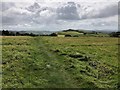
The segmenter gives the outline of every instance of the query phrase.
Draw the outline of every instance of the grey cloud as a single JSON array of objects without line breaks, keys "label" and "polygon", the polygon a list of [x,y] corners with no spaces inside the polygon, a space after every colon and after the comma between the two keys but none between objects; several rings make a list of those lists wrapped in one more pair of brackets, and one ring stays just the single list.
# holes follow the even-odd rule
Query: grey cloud
[{"label": "grey cloud", "polygon": [[40,9],[40,5],[38,3],[34,3],[34,4],[26,8],[27,10],[33,12],[39,9]]},{"label": "grey cloud", "polygon": [[38,3],[35,2],[34,4],[26,8],[26,10],[30,11],[30,12],[34,13],[33,17],[35,18],[36,17],[40,17],[40,13],[43,11],[47,10],[49,8],[45,7],[41,7]]},{"label": "grey cloud", "polygon": [[101,22],[94,23],[96,22],[91,23],[91,25],[96,26],[104,26],[102,25],[107,26],[111,25],[111,21],[110,23],[99,21]]},{"label": "grey cloud", "polygon": [[[81,19],[105,18],[105,17],[110,17],[110,16],[118,15],[118,5],[117,4],[110,5],[102,9],[98,10],[98,11],[93,11],[93,12],[86,13],[84,15],[82,15]],[[96,12],[98,12],[97,14]],[[96,7],[96,8],[98,8]],[[89,8],[89,7],[88,7]],[[92,14],[91,14],[92,13]],[[91,15],[91,16],[90,16]]]},{"label": "grey cloud", "polygon": [[99,14],[94,17],[99,17],[100,18],[113,16],[118,14],[118,8],[117,4],[109,6],[108,6],[105,8],[101,10],[100,9],[100,14]]},{"label": "grey cloud", "polygon": [[2,24],[5,25],[14,25],[21,24],[30,23],[32,21],[31,17],[25,14],[21,14],[13,13],[15,14],[7,15],[2,16]]},{"label": "grey cloud", "polygon": [[[62,3],[62,4],[55,7],[46,3],[47,4],[41,5],[41,3],[35,3],[32,5],[27,6],[20,9],[20,8],[15,6],[14,3],[4,3],[4,5],[2,5],[3,9],[3,13],[2,20],[3,25],[9,26],[9,25],[13,26],[19,24],[25,24],[38,25],[42,25],[46,27],[48,26],[55,25],[60,25],[61,23],[61,27],[63,25],[63,21],[66,21],[67,24],[72,27],[72,25],[74,26],[74,24],[71,24],[70,25],[71,21],[67,23],[67,20],[72,20],[74,22],[75,19],[76,20],[80,21],[82,19],[90,19],[103,18],[112,16],[117,15],[118,12],[117,9],[118,8],[117,5],[110,5],[106,7],[102,8],[104,9],[98,9],[100,10],[96,11],[93,9],[95,11],[90,11],[89,13],[85,12],[84,7],[83,12],[82,14],[81,12],[82,8],[82,4],[78,4],[74,2],[70,2],[66,3]],[[108,24],[108,22],[104,23],[99,23],[96,19],[95,23],[92,23],[93,26],[101,26],[102,28],[102,24],[106,25],[108,26],[113,24]],[[16,8],[16,9],[12,11],[6,9],[10,9],[11,7]],[[89,24],[87,23],[83,24],[86,26]],[[5,15],[4,16],[4,12],[5,10],[5,14],[7,13],[7,15]],[[23,8],[24,13],[21,13],[22,11]],[[80,23],[76,23],[76,21],[75,22],[75,24],[78,24]],[[87,7],[88,9],[91,7]],[[90,22],[92,21],[87,20]],[[17,10],[18,8],[18,12]],[[90,14],[91,13],[93,14]],[[59,22],[60,21],[62,22]],[[30,23],[31,22],[33,23]],[[49,25],[50,24],[52,25]]]},{"label": "grey cloud", "polygon": [[[35,18],[35,15],[29,15],[25,13],[18,12],[14,11],[10,12],[8,9],[12,8],[12,7],[16,9],[18,8],[15,7],[15,3],[7,2],[3,3],[2,4],[2,13],[3,11],[2,18],[2,24],[5,25],[11,25],[24,24],[28,23],[28,24],[33,21],[34,20],[32,20],[34,16]],[[33,5],[36,7],[32,7],[31,5],[31,13],[33,8],[33,10],[40,8],[37,6],[34,5],[38,5],[36,3]],[[28,10],[24,8],[23,8],[23,10]],[[7,11],[7,15],[6,13]],[[29,13],[29,10],[28,11]]]},{"label": "grey cloud", "polygon": [[79,13],[78,15],[76,4],[73,2],[68,2],[67,5],[59,8],[57,8],[57,17],[58,19],[69,20],[79,20]]},{"label": "grey cloud", "polygon": [[12,2],[2,2],[1,1],[0,6],[2,6],[1,10],[4,11],[16,5]]}]

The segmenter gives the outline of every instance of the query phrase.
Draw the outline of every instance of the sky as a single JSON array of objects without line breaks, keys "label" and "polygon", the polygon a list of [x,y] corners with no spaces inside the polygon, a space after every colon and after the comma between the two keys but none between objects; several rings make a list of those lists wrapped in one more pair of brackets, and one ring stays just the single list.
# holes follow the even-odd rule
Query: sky
[{"label": "sky", "polygon": [[26,30],[45,31],[56,31],[70,29],[76,29],[95,30],[106,30],[111,31],[118,30],[118,0],[74,0],[4,0],[0,1],[0,16],[1,24],[0,22],[1,29],[16,30]]}]

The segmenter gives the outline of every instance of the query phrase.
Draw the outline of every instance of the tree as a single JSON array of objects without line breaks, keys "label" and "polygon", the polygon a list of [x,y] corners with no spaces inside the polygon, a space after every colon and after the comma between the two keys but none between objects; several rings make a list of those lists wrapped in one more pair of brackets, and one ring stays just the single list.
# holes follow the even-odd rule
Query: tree
[{"label": "tree", "polygon": [[16,32],[16,36],[19,36],[21,34],[18,32]]},{"label": "tree", "polygon": [[120,37],[120,32],[113,32],[109,35],[112,37]]},{"label": "tree", "polygon": [[52,34],[49,35],[51,36],[57,36],[57,34],[56,33],[52,33]]}]

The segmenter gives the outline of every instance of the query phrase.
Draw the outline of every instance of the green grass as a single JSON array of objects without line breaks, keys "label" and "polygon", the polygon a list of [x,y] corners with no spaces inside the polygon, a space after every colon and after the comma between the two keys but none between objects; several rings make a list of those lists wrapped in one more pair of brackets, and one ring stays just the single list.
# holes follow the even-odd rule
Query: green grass
[{"label": "green grass", "polygon": [[68,35],[66,34],[73,35],[80,35],[81,33],[74,31],[69,31],[65,32],[58,32],[58,34],[63,35]]},{"label": "green grass", "polygon": [[58,35],[71,35],[73,37],[92,37],[90,36],[95,37],[109,37],[109,34],[101,33],[93,34],[95,33],[91,34],[93,33],[86,33],[84,36],[84,32],[71,31],[64,32],[62,31],[63,32],[58,32]]},{"label": "green grass", "polygon": [[2,58],[2,67],[3,73],[2,84],[3,88],[13,87],[16,88],[68,88],[70,87],[73,88],[117,88],[118,78],[118,70],[117,72],[118,66],[118,38],[102,37],[63,37],[29,37],[27,36],[23,37],[17,36],[15,37],[3,37],[2,50],[3,55]]}]

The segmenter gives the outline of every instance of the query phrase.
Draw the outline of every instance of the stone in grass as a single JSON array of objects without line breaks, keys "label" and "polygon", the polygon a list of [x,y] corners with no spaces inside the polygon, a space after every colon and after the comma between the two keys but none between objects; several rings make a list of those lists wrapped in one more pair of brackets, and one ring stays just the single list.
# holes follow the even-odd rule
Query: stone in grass
[{"label": "stone in grass", "polygon": [[82,55],[78,54],[70,54],[69,57],[75,58],[79,58],[84,57]]},{"label": "stone in grass", "polygon": [[91,61],[90,60],[89,65],[95,68],[96,70],[99,63],[96,61]]},{"label": "stone in grass", "polygon": [[80,70],[80,73],[86,73],[86,71],[84,70]]},{"label": "stone in grass", "polygon": [[80,61],[89,61],[90,59],[90,57],[86,56],[79,58]]},{"label": "stone in grass", "polygon": [[59,52],[61,51],[57,49],[55,50],[53,51],[55,52]]},{"label": "stone in grass", "polygon": [[48,63],[46,66],[47,68],[51,68],[51,67]]},{"label": "stone in grass", "polygon": [[2,62],[2,64],[7,64],[7,62]]},{"label": "stone in grass", "polygon": [[68,54],[64,53],[61,53],[60,55],[64,55],[63,56]]},{"label": "stone in grass", "polygon": [[70,68],[75,68],[75,66],[73,65],[71,65]]}]

